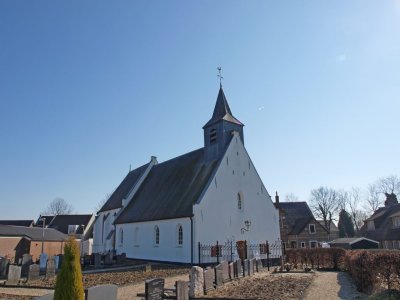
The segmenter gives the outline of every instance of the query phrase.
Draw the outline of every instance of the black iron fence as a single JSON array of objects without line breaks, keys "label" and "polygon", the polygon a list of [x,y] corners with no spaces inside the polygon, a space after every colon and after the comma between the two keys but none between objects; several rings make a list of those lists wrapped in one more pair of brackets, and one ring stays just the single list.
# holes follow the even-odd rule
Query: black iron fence
[{"label": "black iron fence", "polygon": [[211,264],[218,263],[221,261],[225,261],[232,262],[238,259],[249,259],[253,258],[265,260],[270,260],[280,259],[283,253],[285,255],[285,245],[280,240],[269,244],[268,240],[264,243],[250,243],[247,241],[228,241],[222,244],[218,241],[214,244],[206,244],[198,243],[198,264]]}]

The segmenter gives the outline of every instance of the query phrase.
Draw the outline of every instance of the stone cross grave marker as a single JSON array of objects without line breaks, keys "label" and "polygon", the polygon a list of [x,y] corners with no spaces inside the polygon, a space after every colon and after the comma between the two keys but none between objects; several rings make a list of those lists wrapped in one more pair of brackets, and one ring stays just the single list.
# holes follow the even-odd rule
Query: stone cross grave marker
[{"label": "stone cross grave marker", "polygon": [[215,272],[215,283],[216,287],[222,286],[224,282],[223,279],[223,266],[220,264],[214,268]]},{"label": "stone cross grave marker", "polygon": [[204,292],[206,293],[209,291],[214,289],[214,280],[215,274],[214,276],[214,271],[213,269],[209,267],[210,268],[205,269],[203,274],[204,276]]},{"label": "stone cross grave marker", "polygon": [[221,261],[222,268],[222,272],[223,282],[225,283],[229,281],[230,280],[229,273],[229,265],[227,261],[223,261],[222,263]]},{"label": "stone cross grave marker", "polygon": [[29,266],[28,277],[28,281],[31,281],[39,279],[40,272],[40,268],[38,264],[33,264]]},{"label": "stone cross grave marker", "polygon": [[7,268],[9,264],[9,260],[6,258],[0,258],[0,278],[6,278],[7,276]]},{"label": "stone cross grave marker", "polygon": [[86,300],[116,300],[117,296],[118,286],[113,284],[107,284],[103,285],[100,285],[91,287],[87,289],[87,293]]},{"label": "stone cross grave marker", "polygon": [[21,277],[21,267],[19,266],[13,265],[9,265],[8,276],[7,280],[7,284],[11,285],[15,285],[18,284]]},{"label": "stone cross grave marker", "polygon": [[176,299],[179,300],[189,300],[189,293],[188,282],[184,281],[177,281],[176,284]]},{"label": "stone cross grave marker", "polygon": [[234,264],[235,263],[231,262],[228,267],[229,267],[229,276],[230,280],[233,280],[235,276],[234,275]]},{"label": "stone cross grave marker", "polygon": [[49,259],[47,263],[46,272],[46,278],[51,278],[55,276],[55,263],[54,259]]},{"label": "stone cross grave marker", "polygon": [[48,255],[46,253],[42,253],[40,256],[40,264],[39,262],[40,268],[41,270],[45,270],[47,265]]},{"label": "stone cross grave marker", "polygon": [[158,278],[154,279],[145,281],[145,299],[148,300],[161,300],[163,299],[164,287],[164,279]]}]

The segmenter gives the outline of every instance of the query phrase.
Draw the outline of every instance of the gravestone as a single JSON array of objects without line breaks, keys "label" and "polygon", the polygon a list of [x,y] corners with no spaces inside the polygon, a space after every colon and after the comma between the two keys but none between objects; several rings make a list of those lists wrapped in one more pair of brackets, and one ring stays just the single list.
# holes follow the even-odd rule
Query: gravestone
[{"label": "gravestone", "polygon": [[243,276],[248,276],[249,274],[249,261],[250,260],[246,259],[244,260],[243,261]]},{"label": "gravestone", "polygon": [[254,275],[254,259],[250,259],[249,261],[248,259],[248,275],[250,276]]},{"label": "gravestone", "polygon": [[32,255],[28,254],[23,254],[22,258],[21,267],[22,267],[21,271],[21,275],[24,277],[26,277],[28,275],[29,267],[33,262],[32,261]]},{"label": "gravestone", "polygon": [[112,257],[112,253],[107,253],[105,256],[104,260],[104,264],[107,265],[112,265],[113,263]]},{"label": "gravestone", "polygon": [[40,260],[39,267],[40,265],[40,270],[45,270],[47,266],[48,255],[46,253],[42,253],[40,256]]},{"label": "gravestone", "polygon": [[7,276],[7,268],[9,264],[9,260],[6,258],[0,258],[0,278],[6,278]]},{"label": "gravestone", "polygon": [[46,272],[46,278],[51,278],[55,276],[55,263],[54,259],[49,259],[47,263]]},{"label": "gravestone", "polygon": [[236,277],[240,278],[241,277],[243,276],[243,274],[242,261],[243,260],[239,259],[235,261],[234,265],[236,272]]},{"label": "gravestone", "polygon": [[21,277],[21,267],[19,266],[13,265],[9,265],[8,275],[7,280],[7,284],[11,285],[15,285],[18,284]]},{"label": "gravestone", "polygon": [[158,278],[157,279],[147,280],[145,282],[145,300],[161,300],[163,299],[164,287],[164,279]]},{"label": "gravestone", "polygon": [[56,271],[59,269],[60,263],[59,265],[60,261],[60,256],[54,256],[53,258],[55,265],[55,269]]},{"label": "gravestone", "polygon": [[119,264],[124,264],[126,259],[126,254],[124,253],[121,254],[116,256],[116,263]]},{"label": "gravestone", "polygon": [[207,291],[213,290],[214,288],[214,280],[215,274],[214,276],[214,271],[213,269],[209,267],[210,268],[205,269],[203,273],[204,277],[204,292],[207,293]]},{"label": "gravestone", "polygon": [[179,300],[189,300],[189,293],[188,282],[184,281],[177,281],[176,284],[176,299]]},{"label": "gravestone", "polygon": [[101,254],[97,253],[95,253],[94,256],[94,262],[95,268],[100,268],[101,266]]},{"label": "gravestone", "polygon": [[151,272],[152,270],[152,268],[150,264],[146,264],[145,267],[145,272]]},{"label": "gravestone", "polygon": [[230,280],[233,280],[235,278],[234,271],[234,264],[232,261],[231,264],[230,262],[228,266],[229,268],[229,276]]},{"label": "gravestone", "polygon": [[28,281],[31,281],[39,279],[40,272],[40,268],[38,264],[33,264],[29,266],[28,277]]},{"label": "gravestone", "polygon": [[262,268],[262,263],[261,259],[257,259],[256,262],[256,266],[257,272],[261,272]]},{"label": "gravestone", "polygon": [[214,268],[215,272],[215,284],[217,288],[222,285],[223,285],[224,281],[223,280],[223,268],[221,264],[219,264]]},{"label": "gravestone", "polygon": [[116,300],[117,296],[118,286],[113,284],[107,284],[103,285],[100,285],[88,288],[87,291],[85,300]]},{"label": "gravestone", "polygon": [[227,261],[222,261],[224,262],[221,262],[222,267],[222,271],[223,281],[225,283],[229,281],[230,280],[229,273],[229,265]]},{"label": "gravestone", "polygon": [[204,272],[203,268],[197,266],[193,266],[190,271],[190,283],[189,294],[191,298],[198,297],[200,297],[204,295]]}]

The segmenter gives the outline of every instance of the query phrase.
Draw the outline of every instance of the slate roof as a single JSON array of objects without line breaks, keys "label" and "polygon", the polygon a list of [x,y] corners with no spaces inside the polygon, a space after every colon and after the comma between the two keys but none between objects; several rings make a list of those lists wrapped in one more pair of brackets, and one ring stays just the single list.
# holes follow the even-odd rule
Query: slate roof
[{"label": "slate roof", "polygon": [[212,117],[203,127],[204,128],[216,123],[217,122],[221,120],[225,120],[225,121],[244,126],[241,122],[232,115],[230,108],[224,93],[222,87],[220,87],[216,103]]},{"label": "slate roof", "polygon": [[75,233],[78,234],[82,234],[83,229],[81,225],[85,225],[86,229],[89,222],[93,215],[91,214],[77,215],[79,214],[73,214],[71,215],[56,215],[52,221],[49,225],[48,228],[52,228],[57,230],[65,234],[68,234],[68,225],[77,225],[79,226]]},{"label": "slate roof", "polygon": [[304,228],[311,220],[315,220],[313,215],[307,203],[305,202],[280,202],[275,204],[276,207],[282,209],[285,213],[286,221],[289,227],[289,235],[295,235],[300,233]]},{"label": "slate roof", "polygon": [[[390,218],[400,213],[400,204],[396,204],[388,207],[382,207],[377,210],[370,218],[368,218],[360,230],[358,235],[366,237],[373,240],[381,241],[400,240],[400,228],[393,228],[392,219]],[[375,230],[368,230],[367,225],[367,221],[374,221]]]},{"label": "slate roof", "polygon": [[376,243],[380,243],[377,241],[362,237],[354,237],[352,238],[339,238],[334,240],[328,243],[331,244],[351,244],[349,245],[356,243],[360,241],[365,240]]},{"label": "slate roof", "polygon": [[56,216],[52,215],[40,215],[37,221],[36,222],[35,226],[40,227],[44,226],[43,225],[43,223],[41,219],[44,218],[45,220],[45,227],[47,227],[51,222],[54,218]]},{"label": "slate roof", "polygon": [[106,211],[114,209],[121,208],[122,206],[122,201],[127,195],[130,191],[132,189],[148,167],[149,163],[144,165],[129,172],[118,187],[112,194],[105,204],[103,205],[99,211],[100,212]]},{"label": "slate roof", "polygon": [[[0,225],[0,236],[13,237],[23,237],[29,239],[29,240],[40,241],[42,240],[43,228],[35,227],[12,226],[6,225]],[[44,228],[44,241],[64,241],[68,239],[68,236],[54,229]]]},{"label": "slate roof", "polygon": [[0,220],[0,225],[5,225],[18,226],[22,226],[29,227],[33,226],[34,222],[34,220]]},{"label": "slate roof", "polygon": [[193,215],[193,205],[199,198],[206,186],[217,165],[217,160],[205,162],[204,157],[204,148],[199,149],[167,161],[154,165],[144,181],[130,202],[113,223],[118,224],[148,221],[184,217],[189,217]]}]

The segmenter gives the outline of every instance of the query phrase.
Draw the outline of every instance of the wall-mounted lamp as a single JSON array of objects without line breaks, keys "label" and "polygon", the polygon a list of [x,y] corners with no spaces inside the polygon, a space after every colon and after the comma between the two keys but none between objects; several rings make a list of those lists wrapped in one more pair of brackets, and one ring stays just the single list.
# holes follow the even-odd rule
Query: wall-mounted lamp
[{"label": "wall-mounted lamp", "polygon": [[251,225],[251,221],[247,220],[245,220],[244,223],[245,227],[241,228],[241,232],[243,235],[245,231],[249,231],[249,229]]}]

